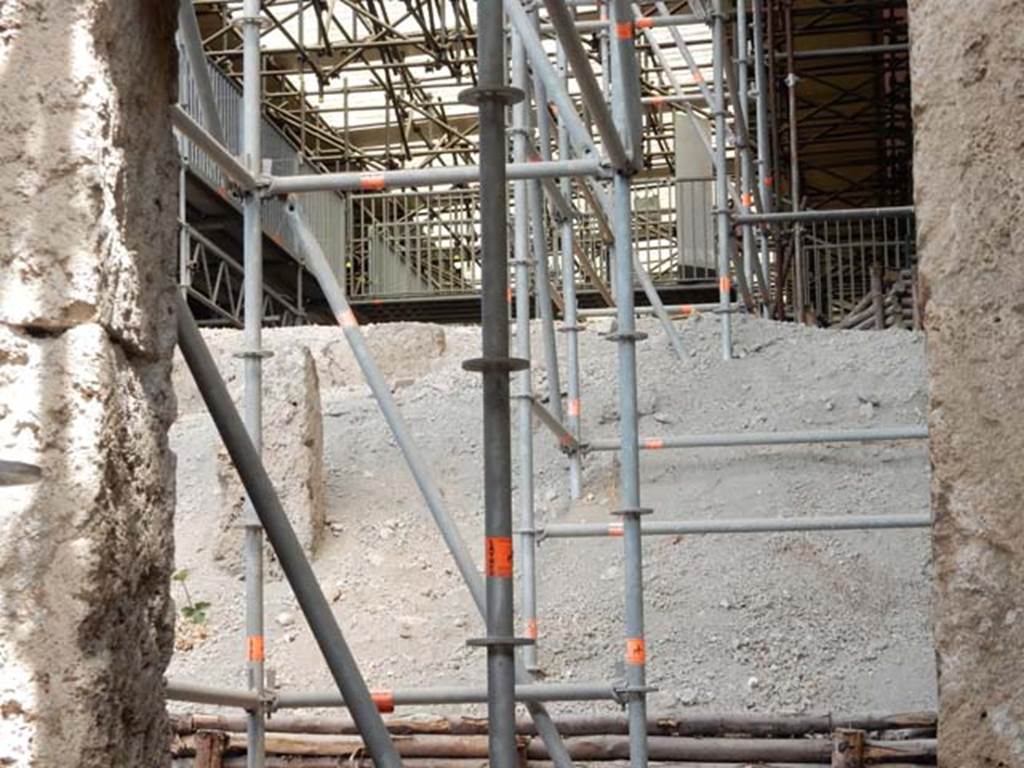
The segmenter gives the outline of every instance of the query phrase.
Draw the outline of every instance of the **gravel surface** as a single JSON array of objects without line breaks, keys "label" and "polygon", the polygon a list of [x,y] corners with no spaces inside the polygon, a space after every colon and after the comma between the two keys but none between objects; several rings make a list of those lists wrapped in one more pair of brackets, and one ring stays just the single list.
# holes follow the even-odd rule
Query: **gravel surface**
[{"label": "gravel surface", "polygon": [[[645,588],[651,709],[798,711],[910,710],[935,707],[935,675],[929,625],[931,595],[928,533],[917,530],[650,538],[645,545]],[[484,654],[464,644],[484,631],[389,431],[365,385],[355,375],[321,380],[329,531],[313,564],[371,687],[405,688],[458,682],[484,684]],[[926,388],[923,336],[905,331],[837,332],[736,317],[736,360],[718,360],[718,320],[705,314],[678,325],[690,357],[678,363],[656,323],[639,323],[652,337],[639,346],[641,435],[919,425],[925,420]],[[642,499],[657,519],[908,513],[929,511],[927,447],[920,442],[646,451],[642,454]],[[478,354],[478,328],[443,327],[443,343],[409,344],[424,333],[423,325],[400,324],[370,328],[379,345],[393,337],[396,350],[387,366],[395,397],[472,552],[482,549],[481,393],[478,376],[460,370],[460,361]],[[245,686],[243,584],[213,561],[217,437],[207,415],[194,411],[180,416],[171,436],[178,458],[177,564],[188,569],[192,597],[211,602],[206,635],[175,655],[168,676],[233,687]],[[539,550],[540,662],[548,681],[616,680],[621,674],[623,577],[620,538],[544,541]],[[549,434],[535,424],[538,522],[608,522],[617,504],[615,454],[593,454],[585,463],[583,499],[568,501],[566,463]],[[267,657],[280,685],[288,689],[328,689],[331,680],[286,583],[267,583]],[[591,330],[581,338],[584,438],[617,436],[615,347]],[[338,339],[336,328],[267,330],[272,344],[303,343],[313,348]],[[613,704],[565,704],[552,711],[608,710]],[[534,367],[536,391],[545,393],[543,365]],[[222,347],[238,337],[222,331],[209,337]],[[542,357],[535,328],[534,357]]]}]

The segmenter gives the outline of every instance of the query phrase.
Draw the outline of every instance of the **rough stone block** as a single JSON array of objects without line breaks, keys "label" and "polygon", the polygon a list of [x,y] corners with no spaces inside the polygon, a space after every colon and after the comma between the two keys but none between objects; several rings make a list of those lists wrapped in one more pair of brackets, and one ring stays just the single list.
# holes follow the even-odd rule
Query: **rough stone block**
[{"label": "rough stone block", "polygon": [[[325,523],[326,509],[323,470],[323,428],[317,369],[309,349],[301,345],[279,350],[264,362],[263,379],[263,453],[267,470],[292,525],[305,551],[311,558],[319,545]],[[218,489],[221,513],[214,557],[230,572],[240,574],[244,570],[242,557],[244,489],[225,452],[222,448],[218,455]],[[274,561],[268,544],[267,555],[270,562]]]},{"label": "rough stone block", "polygon": [[0,489],[0,765],[27,766],[75,765],[87,768],[116,765],[160,766],[166,763],[166,722],[160,690],[173,639],[173,607],[168,595],[172,555],[173,463],[165,435],[174,413],[168,362],[131,361],[100,326],[88,323],[55,336],[30,334],[0,324],[0,456],[34,463],[43,469],[40,484]]},{"label": "rough stone block", "polygon": [[1024,142],[1024,42],[1020,30],[1020,3],[1016,0],[994,0],[969,6],[956,0],[911,0],[912,75],[915,128],[915,193],[920,271],[927,300],[926,323],[931,381],[930,438],[936,600],[934,622],[939,681],[939,763],[942,768],[981,766],[1024,766],[1024,606],[1024,474],[1024,418],[1018,405],[1024,401],[1024,260]]}]

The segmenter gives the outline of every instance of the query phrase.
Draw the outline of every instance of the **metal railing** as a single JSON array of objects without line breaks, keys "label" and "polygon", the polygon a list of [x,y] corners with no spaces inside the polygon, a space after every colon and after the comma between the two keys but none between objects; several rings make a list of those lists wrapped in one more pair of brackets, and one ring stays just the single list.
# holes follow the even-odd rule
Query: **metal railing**
[{"label": "metal railing", "polygon": [[[303,205],[310,226],[323,244],[332,269],[338,278],[344,281],[345,263],[345,206],[343,198],[335,192],[312,192],[304,196]],[[224,144],[237,157],[240,153],[240,141],[242,96],[240,88],[211,63],[207,62],[207,68],[224,135]],[[275,126],[265,118],[261,121],[263,154],[269,167],[265,169],[275,175],[286,176],[317,173],[317,169],[309,165]],[[231,184],[219,166],[202,150],[183,136],[180,145],[189,171],[221,195],[224,200],[240,211],[240,202],[231,192]],[[298,261],[301,253],[293,235],[285,225],[285,201],[271,198],[264,201],[262,208],[263,232]],[[182,51],[179,60],[179,103],[185,111],[206,128],[197,86],[188,57]]]},{"label": "metal railing", "polygon": [[[350,263],[345,284],[349,296],[353,299],[432,295],[464,295],[478,291],[480,282],[479,245],[479,192],[475,187],[432,190],[354,193],[347,196],[347,216]],[[712,223],[713,191],[710,180],[649,180],[635,184],[633,194],[634,214],[633,227],[635,247],[641,263],[657,285],[672,285],[710,280],[716,277]],[[606,285],[611,282],[607,249],[598,218],[591,213],[582,197],[573,200],[581,214],[575,223],[578,244]],[[546,227],[552,274],[558,274],[558,222],[548,221]],[[583,289],[595,287],[591,278],[576,265],[576,282]]]},{"label": "metal railing", "polygon": [[800,243],[807,265],[807,294],[811,306],[819,319],[830,325],[837,323],[871,291],[871,266],[876,265],[884,272],[897,273],[913,266],[915,258],[914,216],[909,213],[865,220],[846,219],[800,222],[799,227]]}]

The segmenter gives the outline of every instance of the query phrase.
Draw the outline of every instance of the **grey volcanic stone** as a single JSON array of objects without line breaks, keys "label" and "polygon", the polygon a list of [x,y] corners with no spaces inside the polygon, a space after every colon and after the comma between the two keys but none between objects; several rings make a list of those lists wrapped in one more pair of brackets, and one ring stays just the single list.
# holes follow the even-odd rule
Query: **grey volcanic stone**
[{"label": "grey volcanic stone", "polygon": [[979,766],[1024,766],[1024,590],[1024,474],[1021,470],[1024,442],[1024,308],[1020,298],[1024,280],[1024,192],[1024,109],[1024,39],[1020,31],[1020,3],[1015,0],[992,0],[969,7],[955,0],[911,0],[913,84],[916,131],[915,188],[921,272],[928,301],[926,311],[931,392],[930,418],[936,595],[934,623],[939,679],[939,764],[944,768]]}]

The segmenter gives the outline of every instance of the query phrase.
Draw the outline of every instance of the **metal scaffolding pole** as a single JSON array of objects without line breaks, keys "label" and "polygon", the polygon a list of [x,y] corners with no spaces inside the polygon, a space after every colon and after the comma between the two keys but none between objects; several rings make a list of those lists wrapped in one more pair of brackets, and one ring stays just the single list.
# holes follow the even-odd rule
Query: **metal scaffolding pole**
[{"label": "metal scaffolding pole", "polygon": [[[537,639],[535,550],[534,530],[535,526],[532,411],[533,396],[531,371],[528,367],[515,373],[515,390],[518,452],[518,517],[519,521],[521,612],[526,638]],[[531,361],[530,314],[530,256],[529,183],[526,179],[513,182],[513,264],[515,276],[515,330],[517,359]],[[524,98],[513,106],[512,151],[513,161],[521,163],[527,161],[529,140],[528,121],[528,100]],[[526,92],[528,73],[522,39],[517,35],[511,35],[511,78],[513,87]],[[535,669],[537,665],[536,647],[531,644],[521,648],[521,658],[526,669]]]},{"label": "metal scaffolding pole", "polygon": [[[265,529],[270,543],[342,696],[347,703],[372,758],[381,768],[401,768],[401,761],[355,661],[262,463],[258,449],[238,413],[183,297],[179,295],[176,302],[177,330],[179,347],[242,482],[258,520]],[[249,694],[259,701],[250,701],[247,734],[252,735],[252,713],[259,713],[262,726],[265,692],[250,687]],[[255,753],[260,762],[264,752],[249,741],[248,753]]]},{"label": "metal scaffolding pole", "polygon": [[[243,368],[245,424],[257,455],[262,451],[262,337],[263,285],[261,197],[250,189],[243,200],[244,308],[244,335]],[[263,697],[265,682],[263,532],[251,498],[247,496],[244,512],[244,554],[248,688]],[[242,147],[243,161],[252,176],[259,176],[262,170],[261,103],[260,0],[245,0],[241,22],[243,41],[243,90]],[[262,705],[249,710],[247,768],[262,768],[265,763],[265,713]]]},{"label": "metal scaffolding pole", "polygon": [[[786,0],[784,18],[787,64],[788,122],[789,144],[791,209],[794,214],[799,212],[801,207],[801,198],[798,145],[797,108],[797,78],[793,56],[792,7],[791,0]],[[793,320],[798,323],[805,323],[804,311],[806,303],[803,255],[801,239],[802,231],[799,220],[795,218],[793,230]]]},{"label": "metal scaffolding pole", "polygon": [[[269,177],[263,190],[264,197],[274,197],[289,194],[330,190],[339,191],[378,191],[401,187],[422,187],[434,185],[474,183],[481,180],[483,173],[481,166],[456,166],[407,170],[382,171],[375,173],[346,172],[322,174]],[[599,159],[593,157],[589,159],[577,159],[507,165],[505,177],[510,180],[538,178],[559,178],[565,176],[604,176],[606,172]]]},{"label": "metal scaffolding pole", "polygon": [[[485,584],[454,521],[443,504],[439,490],[430,475],[392,396],[389,386],[369,353],[354,314],[316,239],[304,221],[296,203],[292,201],[286,210],[287,221],[298,239],[307,267],[316,280],[341,327],[357,362],[402,452],[446,545],[481,616],[486,619]],[[528,702],[527,706],[539,733],[558,768],[572,768],[568,752],[547,712],[539,702]],[[522,668],[516,668],[517,681],[528,683],[533,682],[532,676]]]},{"label": "metal scaffolding pole", "polygon": [[[554,307],[551,295],[552,288],[549,264],[549,254],[544,201],[544,193],[539,180],[529,180],[528,209],[532,225],[536,278],[535,287],[537,302],[541,319],[550,411],[559,422],[563,421],[560,380],[554,319]],[[543,162],[551,162],[550,133],[550,118],[547,108],[547,92],[541,79],[535,70],[532,83],[540,156]],[[530,115],[529,101],[527,97],[526,117]],[[524,82],[523,91],[529,90],[530,82]]]},{"label": "metal scaffolding pole", "polygon": [[462,96],[478,105],[480,128],[480,208],[481,312],[482,358],[464,363],[467,369],[481,372],[483,384],[484,506],[486,614],[486,637],[478,642],[486,648],[489,734],[489,763],[495,768],[516,768],[518,761],[515,727],[515,652],[511,483],[510,372],[530,363],[509,357],[506,177],[506,134],[503,115],[506,104],[523,97],[523,92],[507,88],[503,22],[500,0],[480,0],[478,7],[478,87]]},{"label": "metal scaffolding pole", "polygon": [[715,199],[717,228],[717,269],[718,273],[721,334],[721,353],[724,361],[732,358],[731,315],[727,312],[731,299],[731,282],[729,270],[730,232],[728,202],[726,147],[725,79],[724,70],[727,55],[725,43],[725,15],[721,0],[714,0],[712,28],[713,45],[714,99],[715,144],[716,160],[714,164],[716,189]]},{"label": "metal scaffolding pole", "polygon": [[[755,98],[757,142],[757,172],[760,197],[761,213],[771,213],[773,209],[773,198],[771,186],[771,166],[769,162],[770,148],[767,106],[768,99],[766,82],[763,21],[763,7],[766,0],[752,0],[755,90],[757,94]],[[761,228],[759,232],[761,254],[760,258],[765,274],[770,275],[770,248],[767,232]]]},{"label": "metal scaffolding pole", "polygon": [[[753,183],[754,171],[752,152],[749,133],[749,98],[746,0],[736,0],[735,9],[736,34],[735,39],[736,52],[735,61],[737,73],[737,103],[734,108],[734,114],[737,125],[736,136],[742,137],[738,146],[741,162],[741,179],[740,183],[741,201],[744,207],[749,209],[753,205],[754,197]],[[742,225],[743,270],[748,286],[753,284],[755,272],[753,267],[754,259],[754,245],[753,228],[749,225]],[[762,282],[763,273],[758,272],[758,282]],[[767,298],[767,286],[762,286],[765,295]],[[748,129],[740,130],[740,123]]]},{"label": "metal scaffolding pole", "polygon": [[[642,524],[643,535],[702,535],[861,530],[925,528],[931,526],[931,516],[927,514],[898,514],[894,515],[859,515],[795,518],[780,517],[770,518],[748,518],[672,521],[654,521]],[[620,523],[605,524],[552,524],[541,529],[541,540],[557,538],[572,538],[621,537],[624,529]]]},{"label": "metal scaffolding pole", "polygon": [[[621,442],[619,496],[622,506],[619,511],[624,528],[625,636],[626,701],[629,725],[630,763],[632,768],[647,768],[648,746],[646,719],[646,655],[645,651],[642,550],[640,517],[646,510],[641,509],[639,467],[636,363],[636,342],[641,336],[637,333],[633,305],[633,262],[630,176],[621,170],[613,176],[611,222],[614,238],[614,261],[617,289],[617,329],[612,338],[617,342],[618,356],[619,421]],[[637,115],[628,114],[634,102],[638,101],[639,82],[636,76],[633,16],[627,0],[613,0],[609,7],[611,26],[617,33],[611,49],[612,90],[611,99],[616,126],[622,136],[629,136]],[[629,147],[632,155],[640,150],[633,142]]]},{"label": "metal scaffolding pole", "polygon": [[[924,425],[852,430],[831,430],[792,432],[764,432],[726,433],[661,437],[645,437],[640,440],[640,449],[653,450],[676,448],[696,448],[738,446],[756,446],[831,443],[891,441],[928,439],[928,427]],[[584,451],[619,451],[619,440],[595,440],[584,444]]]},{"label": "metal scaffolding pole", "polygon": [[[372,692],[380,709],[387,712],[398,706],[424,706],[433,705],[487,703],[487,689],[481,687],[453,685],[443,687]],[[549,684],[515,685],[515,700],[523,702],[596,701],[617,701],[619,696],[615,685],[583,683],[574,684],[548,683]],[[335,691],[305,693],[280,694],[274,702],[275,711],[285,709],[336,707],[344,707],[345,703]]]},{"label": "metal scaffolding pole", "polygon": [[[579,335],[580,329],[577,312],[575,272],[575,237],[572,218],[568,216],[562,219],[560,226],[560,239],[562,270],[562,287],[564,306],[563,324],[561,328],[566,337],[567,398],[567,427],[576,440],[580,440],[581,410],[581,399],[579,353]],[[580,451],[573,451],[569,456],[569,490],[571,499],[576,500],[581,496],[582,466]],[[565,123],[559,118],[557,130],[559,158],[564,160],[570,156],[569,138]],[[563,87],[568,88],[568,72],[567,55],[564,47],[559,40],[557,47],[557,64]],[[564,176],[559,183],[562,196],[570,200],[572,192],[571,180]]]}]

